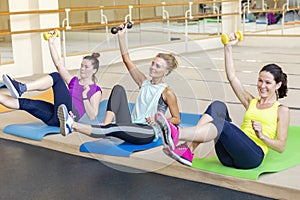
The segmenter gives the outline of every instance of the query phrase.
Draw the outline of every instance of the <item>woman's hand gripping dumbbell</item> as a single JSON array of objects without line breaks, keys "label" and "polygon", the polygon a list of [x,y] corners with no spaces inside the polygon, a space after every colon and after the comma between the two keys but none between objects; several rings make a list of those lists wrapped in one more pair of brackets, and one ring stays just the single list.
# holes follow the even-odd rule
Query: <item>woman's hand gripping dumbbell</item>
[{"label": "woman's hand gripping dumbbell", "polygon": [[123,30],[124,28],[125,26],[129,29],[132,28],[133,25],[132,22],[127,22],[126,24],[125,22],[123,26],[124,26],[124,27],[121,26],[117,27],[113,27],[111,30],[112,35],[113,34],[117,34],[119,30]]},{"label": "woman's hand gripping dumbbell", "polygon": [[53,37],[60,37],[60,31],[57,29],[55,29],[55,30],[47,32],[44,32],[43,35],[44,39],[47,40],[48,40]]},{"label": "woman's hand gripping dumbbell", "polygon": [[238,32],[235,32],[227,34],[223,33],[221,36],[221,40],[224,45],[227,45],[229,42],[237,40],[238,42],[243,40],[243,35],[241,31],[236,31]]}]

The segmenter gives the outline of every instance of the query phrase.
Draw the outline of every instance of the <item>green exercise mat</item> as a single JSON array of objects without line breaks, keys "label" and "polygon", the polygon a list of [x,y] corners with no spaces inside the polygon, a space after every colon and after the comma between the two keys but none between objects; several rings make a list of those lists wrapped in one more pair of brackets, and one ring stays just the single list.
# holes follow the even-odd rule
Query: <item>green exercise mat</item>
[{"label": "green exercise mat", "polygon": [[257,180],[260,175],[264,173],[269,173],[278,172],[300,164],[300,127],[296,126],[291,126],[289,127],[287,143],[285,151],[283,153],[279,153],[271,149],[262,164],[258,167],[253,169],[245,170],[237,169],[224,166],[220,163],[217,157],[201,158],[194,158],[193,161],[192,167],[207,171],[214,172],[220,174],[241,178],[253,180]]},{"label": "green exercise mat", "polygon": [[217,22],[221,23],[221,19],[217,20],[219,19],[209,18],[205,18],[198,21],[203,21],[203,20],[208,23],[217,23]]}]

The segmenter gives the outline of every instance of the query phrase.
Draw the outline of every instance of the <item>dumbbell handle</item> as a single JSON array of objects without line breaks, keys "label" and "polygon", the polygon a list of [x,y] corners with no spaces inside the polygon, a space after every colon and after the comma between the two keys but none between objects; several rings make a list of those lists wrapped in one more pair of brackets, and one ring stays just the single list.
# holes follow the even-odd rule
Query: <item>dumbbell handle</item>
[{"label": "dumbbell handle", "polygon": [[[111,33],[114,34],[116,34],[119,30],[123,30],[122,29],[121,27],[114,27],[111,29]],[[132,28],[133,25],[132,22],[128,22],[124,24],[126,25],[128,29]]]},{"label": "dumbbell handle", "polygon": [[[227,34],[223,33],[221,36],[221,40],[224,45],[227,45],[230,41],[230,39]],[[242,41],[243,39],[243,35],[241,31],[239,31],[235,32],[235,33],[237,37],[238,41]]]}]

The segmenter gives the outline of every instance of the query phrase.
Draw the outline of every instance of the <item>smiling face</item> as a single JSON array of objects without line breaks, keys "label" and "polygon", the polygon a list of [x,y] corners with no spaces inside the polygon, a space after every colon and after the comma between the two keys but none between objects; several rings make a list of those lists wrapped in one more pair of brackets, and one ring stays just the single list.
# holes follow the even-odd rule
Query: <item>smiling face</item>
[{"label": "smiling face", "polygon": [[167,75],[169,71],[167,65],[167,63],[164,59],[159,57],[155,57],[155,59],[153,60],[149,69],[149,76],[153,78],[162,78],[166,75]]},{"label": "smiling face", "polygon": [[280,87],[281,83],[276,83],[275,79],[274,81],[274,76],[269,72],[265,71],[261,71],[258,78],[257,85],[258,92],[260,97],[265,98],[271,97],[274,96],[276,97],[276,95],[275,91]]},{"label": "smiling face", "polygon": [[83,59],[81,64],[80,71],[80,75],[81,79],[86,79],[90,78],[91,79],[93,74],[97,71],[95,70],[92,61],[93,60]]}]

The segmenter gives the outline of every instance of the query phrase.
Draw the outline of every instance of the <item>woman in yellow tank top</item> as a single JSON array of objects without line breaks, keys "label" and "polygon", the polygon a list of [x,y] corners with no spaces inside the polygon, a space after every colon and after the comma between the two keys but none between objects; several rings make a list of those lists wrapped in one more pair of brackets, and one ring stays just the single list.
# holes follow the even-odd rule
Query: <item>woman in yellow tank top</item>
[{"label": "woman in yellow tank top", "polygon": [[289,108],[280,104],[277,99],[287,96],[287,76],[277,64],[269,64],[265,66],[260,70],[257,83],[257,90],[260,97],[256,98],[246,90],[236,75],[233,63],[232,52],[232,45],[237,43],[237,35],[233,33],[228,35],[231,40],[228,44],[224,46],[225,67],[227,78],[234,92],[246,110],[243,123],[240,128],[232,123],[225,103],[219,101],[215,101],[211,103],[195,127],[183,128],[178,131],[169,127],[167,119],[160,113],[156,113],[156,119],[162,130],[164,137],[164,151],[167,155],[184,164],[191,165],[193,156],[192,151],[188,148],[179,148],[177,144],[179,140],[189,142],[193,142],[193,148],[200,144],[214,140],[216,153],[221,163],[226,166],[242,169],[249,169],[257,167],[261,164],[268,152],[269,148],[271,148],[278,152],[283,152],[285,148],[286,144],[289,123],[290,119]]}]

